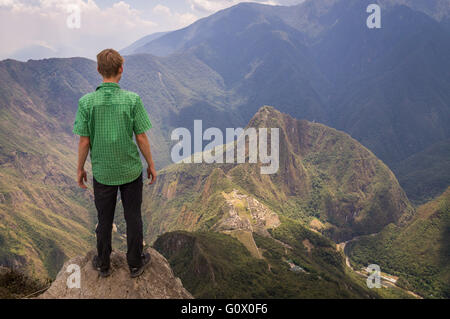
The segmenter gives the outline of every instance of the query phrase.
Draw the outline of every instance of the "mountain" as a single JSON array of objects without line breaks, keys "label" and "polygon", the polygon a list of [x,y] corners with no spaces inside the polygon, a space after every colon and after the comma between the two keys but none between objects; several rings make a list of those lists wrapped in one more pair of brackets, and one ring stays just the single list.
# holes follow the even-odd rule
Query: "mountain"
[{"label": "mountain", "polygon": [[[203,119],[208,125],[221,128],[245,125],[262,104],[272,105],[294,117],[318,121],[347,132],[391,166],[438,142],[449,138],[449,69],[447,56],[450,52],[450,35],[439,21],[405,6],[386,5],[382,30],[370,30],[360,23],[366,19],[365,1],[318,0],[289,7],[243,3],[202,19],[183,29],[161,34],[150,35],[145,49],[136,50],[154,54],[153,46],[169,42],[174,46],[169,53],[178,53],[162,58],[145,55],[128,56],[122,85],[141,94],[155,123],[152,136],[155,147],[161,150],[156,157],[158,168],[169,164],[170,130],[176,127],[191,128],[193,119]],[[95,88],[99,80],[92,64],[87,63],[76,73],[78,77],[64,81],[89,82],[83,93]],[[52,94],[37,97],[56,108],[69,103],[73,109],[78,96],[61,101],[57,84],[51,82],[53,86],[44,89]],[[68,78],[63,61],[52,66],[50,60],[32,62],[34,72],[45,74],[47,67]],[[445,12],[443,2],[436,1],[428,7],[433,11]],[[48,77],[39,79],[44,83],[56,80]],[[20,85],[33,87],[33,81]]]},{"label": "mountain", "polygon": [[408,6],[415,10],[423,12],[439,21],[441,21],[449,17],[450,17],[450,5],[448,1],[444,0],[431,0],[427,1],[415,0],[384,0],[380,2],[387,6],[397,5],[399,4]]},{"label": "mountain", "polygon": [[[371,30],[358,27],[364,16],[364,3],[359,3],[341,19],[316,47],[321,67],[329,73],[335,84],[336,95],[332,98],[333,106],[339,110],[328,123],[333,127],[344,130],[357,139],[390,165],[426,148],[439,141],[444,140],[449,136],[448,126],[444,123],[450,118],[449,101],[450,66],[444,57],[450,53],[450,34],[437,22],[425,15],[403,6],[396,6],[383,14],[383,27],[379,30]],[[326,54],[332,50],[336,53],[332,55]]]},{"label": "mountain", "polygon": [[[85,256],[78,256],[66,262],[53,283],[44,293],[38,296],[39,299],[192,299],[192,295],[184,288],[179,278],[175,277],[166,259],[153,249],[149,248],[146,251],[150,253],[151,259],[144,272],[140,277],[131,280],[126,258],[126,253],[114,251],[111,255],[111,260],[112,274],[106,278],[99,277],[98,272],[92,266],[92,259],[95,255],[95,251],[91,251]],[[79,266],[81,279],[80,288],[68,288],[68,284],[71,274],[68,270],[70,265],[75,265]]]},{"label": "mountain", "polygon": [[411,216],[414,211],[392,172],[368,150],[347,134],[317,123],[312,123],[305,120],[297,120],[266,105],[258,111],[246,127],[261,128],[279,128],[280,132],[279,150],[280,158],[278,173],[270,175],[260,174],[260,165],[247,163],[237,164],[174,164],[161,170],[156,184],[147,190],[144,211],[148,211],[146,224],[148,237],[153,240],[161,233],[178,229],[191,230],[204,230],[220,228],[233,208],[234,197],[238,198],[249,196],[271,211],[315,227],[318,231],[338,242],[364,234],[377,232],[390,223],[404,224]]},{"label": "mountain", "polygon": [[41,59],[58,56],[59,52],[56,50],[50,47],[42,45],[32,45],[21,49],[14,52],[11,57],[14,59],[22,61],[26,61],[30,59]]},{"label": "mountain", "polygon": [[[75,183],[77,152],[77,138],[71,133],[79,98],[84,94],[94,90],[101,81],[93,61],[81,58],[61,59],[31,60],[25,63],[13,60],[0,61],[0,177],[0,264],[26,271],[33,276],[54,278],[65,260],[76,255],[84,254],[94,242],[96,216],[92,190],[83,191]],[[128,71],[121,84],[125,88],[132,88],[141,95],[155,128],[150,131],[151,146],[157,150],[154,157],[158,169],[169,162],[169,142],[167,137],[169,129],[184,124],[181,120],[191,123],[190,110],[201,112],[202,108],[216,109],[216,116],[210,124],[216,124],[219,118],[231,118],[232,114],[225,115],[220,101],[225,101],[220,79],[210,69],[193,57],[186,56],[180,57],[158,58],[147,55],[128,57],[127,62]],[[125,232],[121,206],[119,201],[117,223],[120,234]],[[88,160],[87,168],[90,174],[90,164]]]},{"label": "mountain", "polygon": [[450,140],[446,140],[434,144],[425,150],[413,155],[402,161],[396,164],[392,168],[402,187],[405,191],[409,199],[416,203],[422,204],[434,198],[443,192],[450,184]]},{"label": "mountain", "polygon": [[223,84],[222,78],[214,71],[192,55],[186,54],[160,58],[147,54],[126,56],[126,71],[121,82],[123,88],[132,90],[140,95],[148,111],[153,127],[149,133],[151,144],[155,150],[159,150],[155,153],[156,167],[161,168],[171,163],[170,154],[170,147],[173,143],[170,139],[170,132],[177,127],[192,128],[193,120],[200,118],[204,119],[204,125],[223,128],[230,124],[235,126],[242,122],[241,118],[228,109],[228,103],[239,97],[230,97]]},{"label": "mountain", "polygon": [[183,29],[171,32],[134,51],[139,54],[143,52],[161,56],[167,56],[176,52],[181,54],[188,53],[193,54],[221,76],[227,88],[233,96],[240,96],[238,105],[229,104],[229,108],[241,114],[246,122],[250,119],[260,106],[266,104],[273,105],[283,110],[290,110],[292,116],[321,120],[326,116],[320,93],[327,83],[318,72],[311,55],[303,43],[304,36],[297,30],[284,23],[279,17],[264,14],[271,7],[248,3],[242,3],[228,9],[220,11],[212,16],[202,19]]},{"label": "mountain", "polygon": [[[151,34],[140,39],[132,44],[126,54],[132,54],[149,52],[159,56],[164,56],[189,47],[209,37],[213,37],[217,30],[221,31],[217,25],[223,17],[234,15],[233,19],[242,13],[236,11],[249,9],[260,16],[259,22],[267,23],[266,17],[279,19],[289,26],[303,33],[310,39],[314,39],[333,28],[334,24],[352,7],[358,3],[364,6],[363,14],[370,2],[353,0],[306,0],[299,4],[287,6],[271,6],[255,3],[240,3],[235,6],[219,11],[211,16],[199,20],[187,27],[173,31]],[[379,0],[375,2],[383,9],[389,10],[397,6],[405,6],[415,11],[423,13],[439,22],[445,22],[450,16],[450,6],[447,0],[432,0],[428,1],[416,0]],[[237,18],[234,22],[245,23],[244,18],[239,22]],[[163,39],[160,35],[167,35]]]},{"label": "mountain", "polygon": [[76,110],[76,101],[81,94],[92,87],[89,81],[95,79],[95,71],[84,67],[83,59],[55,59],[51,60],[21,62],[8,60],[0,62],[0,95],[1,99],[0,152],[0,265],[27,271],[33,277],[45,278],[54,276],[66,258],[78,253],[84,253],[94,241],[93,193],[89,192],[82,192],[74,183],[76,168],[76,141],[69,133],[71,129],[70,120]]},{"label": "mountain", "polygon": [[154,248],[167,258],[175,273],[196,298],[354,298],[407,297],[406,293],[395,288],[384,288],[378,292],[368,290],[363,279],[347,268],[344,257],[330,237],[339,242],[362,234],[377,232],[392,221],[404,226],[411,217],[413,210],[391,171],[369,151],[348,135],[320,124],[295,119],[266,105],[252,118],[247,127],[262,128],[278,127],[280,131],[280,168],[274,175],[260,175],[260,164],[174,164],[162,170],[155,185],[147,191],[143,202],[147,239],[154,242]]},{"label": "mountain", "polygon": [[125,48],[124,48],[119,52],[123,55],[128,55],[133,53],[143,45],[144,45],[168,33],[169,32],[157,32],[146,36],[134,42],[130,45]]},{"label": "mountain", "polygon": [[450,240],[450,187],[444,193],[431,201],[419,207],[413,220],[405,227],[399,227],[395,225],[389,225],[377,235],[365,237],[349,243],[348,248],[351,261],[357,265],[366,265],[372,263],[380,265],[381,269],[399,277],[398,284],[414,290],[424,297],[431,298],[450,298],[450,253],[448,244]]},{"label": "mountain", "polygon": [[[159,237],[154,245],[169,261],[176,275],[180,277],[185,285],[193,294],[197,298],[333,298],[378,298],[378,294],[364,287],[362,283],[346,274],[343,258],[332,243],[311,232],[309,233],[300,226],[291,224],[292,228],[283,227],[283,234],[290,235],[294,234],[298,236],[297,241],[289,241],[295,246],[291,246],[269,237],[264,237],[255,234],[255,240],[262,253],[260,257],[253,256],[241,242],[229,235],[215,232],[196,232],[192,233],[181,231],[166,233]],[[301,242],[301,237],[305,241],[311,239],[314,246],[309,252]]]},{"label": "mountain", "polygon": [[[378,157],[393,168],[414,200],[432,196],[445,185],[446,145],[439,146],[450,138],[450,77],[448,16],[434,16],[445,11],[446,2],[433,1],[423,8],[393,4],[382,6],[382,30],[370,30],[365,27],[367,1],[317,0],[290,7],[243,3],[205,18],[183,29],[156,36],[141,53],[126,56],[125,73],[120,85],[141,95],[154,127],[149,134],[157,168],[164,169],[157,184],[147,188],[144,203],[146,240],[152,243],[162,233],[176,230],[229,232],[257,258],[264,256],[257,244],[258,238],[271,232],[258,223],[274,225],[277,215],[280,223],[297,223],[337,242],[380,231],[392,222],[402,229],[408,225],[413,209],[393,174]],[[101,81],[93,61],[80,58],[20,61],[10,60],[0,61],[0,264],[25,272],[33,277],[54,278],[65,261],[72,257],[85,254],[94,244],[95,212],[91,190],[82,191],[75,183],[77,140],[71,132],[78,99],[84,94],[94,90]],[[194,119],[202,119],[204,127],[220,128],[250,126],[279,126],[281,133],[281,161],[278,173],[270,176],[260,175],[258,165],[170,165],[171,131],[178,126],[192,129]],[[119,200],[116,220],[115,247],[122,247],[125,227]],[[424,187],[407,186],[412,184],[427,173]],[[291,117],[269,108],[257,109],[269,103]],[[246,204],[256,215],[245,216]],[[429,162],[426,172],[419,162]],[[316,262],[315,268],[320,269],[324,263]]]},{"label": "mountain", "polygon": [[37,292],[45,290],[47,286],[47,283],[37,280],[26,275],[21,272],[5,267],[0,266],[0,299],[17,299],[26,297],[31,295],[32,296]]},{"label": "mountain", "polygon": [[240,106],[233,107],[247,122],[262,104],[270,104],[295,117],[318,121],[347,132],[371,150],[387,164],[392,165],[438,142],[450,138],[450,132],[447,123],[450,117],[450,66],[447,57],[450,53],[450,33],[445,24],[450,6],[446,1],[419,2],[382,1],[382,29],[367,29],[365,23],[367,18],[366,7],[374,1],[319,0],[306,2],[289,7],[242,3],[202,19],[185,28],[170,32],[136,49],[135,54],[144,52],[162,56],[173,54],[192,53],[222,77],[227,89],[242,97]]}]

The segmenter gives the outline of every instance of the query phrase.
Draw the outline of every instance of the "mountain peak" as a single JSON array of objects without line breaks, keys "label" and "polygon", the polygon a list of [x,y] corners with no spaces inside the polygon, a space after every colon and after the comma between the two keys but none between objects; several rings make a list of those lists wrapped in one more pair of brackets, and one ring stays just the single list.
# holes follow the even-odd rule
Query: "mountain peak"
[{"label": "mountain peak", "polygon": [[[130,278],[125,252],[112,251],[111,259],[112,274],[106,278],[101,278],[96,270],[92,267],[92,262],[95,252],[91,251],[84,257],[78,256],[66,262],[49,289],[37,298],[44,299],[82,299],[87,298],[104,299],[108,298],[119,299],[139,298],[164,299],[190,299],[194,297],[183,287],[180,279],[174,276],[172,269],[166,259],[154,249],[150,248],[146,251],[151,254],[151,260],[144,272],[140,277],[134,279]],[[80,272],[80,288],[68,288],[68,282],[69,278],[75,272],[70,273],[70,265],[75,265],[79,266]]]},{"label": "mountain peak", "polygon": [[255,115],[256,116],[258,116],[261,112],[261,114],[268,113],[276,113],[280,114],[282,113],[275,108],[275,107],[269,105],[265,105],[261,107]]},{"label": "mountain peak", "polygon": [[274,107],[270,105],[264,105],[255,113],[254,117],[260,117],[269,115],[276,116],[282,116],[282,112],[281,112]]},{"label": "mountain peak", "polygon": [[275,124],[282,120],[284,116],[289,116],[282,113],[274,107],[269,105],[263,105],[254,115],[249,122],[247,127],[276,127]]}]

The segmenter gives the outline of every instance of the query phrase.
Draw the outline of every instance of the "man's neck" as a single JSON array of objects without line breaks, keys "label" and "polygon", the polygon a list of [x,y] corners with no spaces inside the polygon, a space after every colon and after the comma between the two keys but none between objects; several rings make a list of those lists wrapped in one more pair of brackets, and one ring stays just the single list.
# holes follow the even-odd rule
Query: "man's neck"
[{"label": "man's neck", "polygon": [[103,83],[117,83],[117,85],[122,77],[121,74],[116,74],[118,75],[108,78],[103,78]]},{"label": "man's neck", "polygon": [[120,79],[116,78],[103,78],[103,83],[116,83],[118,84]]}]

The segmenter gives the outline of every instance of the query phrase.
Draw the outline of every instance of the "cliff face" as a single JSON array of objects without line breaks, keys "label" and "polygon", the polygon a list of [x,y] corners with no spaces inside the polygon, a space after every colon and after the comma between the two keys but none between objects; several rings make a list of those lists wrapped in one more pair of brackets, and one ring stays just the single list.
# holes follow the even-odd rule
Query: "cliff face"
[{"label": "cliff face", "polygon": [[[37,298],[42,299],[134,299],[190,299],[194,297],[183,287],[180,279],[174,276],[172,269],[166,259],[154,249],[149,248],[148,251],[152,257],[144,272],[140,277],[131,279],[127,265],[125,253],[113,251],[111,258],[112,273],[109,277],[105,278],[100,277],[97,271],[93,269],[91,262],[96,252],[92,251],[83,257],[76,257],[66,262],[49,289]],[[69,288],[67,283],[75,283],[74,278],[74,271],[68,266],[75,265],[79,266],[80,274],[79,288]]]}]

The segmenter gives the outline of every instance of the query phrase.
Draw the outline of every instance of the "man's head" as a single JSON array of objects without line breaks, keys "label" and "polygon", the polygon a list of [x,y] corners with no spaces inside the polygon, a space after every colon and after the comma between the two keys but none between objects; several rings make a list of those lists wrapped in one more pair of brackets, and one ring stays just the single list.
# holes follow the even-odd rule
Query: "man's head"
[{"label": "man's head", "polygon": [[116,50],[112,49],[106,49],[102,51],[97,55],[97,67],[98,71],[102,76],[104,80],[112,81],[117,82],[120,80],[123,70],[123,66],[124,60],[122,56]]}]

